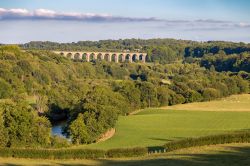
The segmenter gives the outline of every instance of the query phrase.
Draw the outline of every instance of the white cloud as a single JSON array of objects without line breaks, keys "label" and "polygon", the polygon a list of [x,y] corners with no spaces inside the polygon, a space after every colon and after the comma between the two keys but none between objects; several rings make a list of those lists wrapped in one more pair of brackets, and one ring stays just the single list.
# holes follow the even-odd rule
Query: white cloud
[{"label": "white cloud", "polygon": [[23,19],[42,19],[47,20],[51,19],[56,20],[67,20],[88,21],[108,21],[113,22],[111,21],[120,22],[128,22],[137,21],[135,22],[144,21],[160,21],[154,18],[142,18],[126,17],[114,16],[107,14],[84,13],[70,12],[57,12],[52,10],[44,9],[37,9],[33,11],[29,11],[25,9],[8,9],[0,8],[0,20],[4,20]]},{"label": "white cloud", "polygon": [[250,24],[249,23],[241,22],[237,25],[237,26],[245,28],[249,28],[250,26]]},{"label": "white cloud", "polygon": [[[114,16],[107,14],[86,13],[72,12],[58,12],[53,10],[43,9],[37,9],[33,11],[30,11],[26,9],[19,9],[21,8],[14,9],[10,9],[0,8],[0,21],[3,20],[55,20],[68,21],[91,22],[108,22],[106,23],[115,22],[149,22],[150,24],[144,26],[149,26],[154,28],[175,30],[176,29],[184,31],[217,31],[233,29],[250,29],[250,23],[244,22],[237,22],[220,20],[208,19],[186,20],[170,20],[153,18],[140,18],[132,17]],[[155,22],[152,25],[151,22]]]},{"label": "white cloud", "polygon": [[51,10],[43,9],[38,9],[34,11],[33,16],[46,17],[50,17],[48,18],[55,17],[56,16],[56,12]]}]

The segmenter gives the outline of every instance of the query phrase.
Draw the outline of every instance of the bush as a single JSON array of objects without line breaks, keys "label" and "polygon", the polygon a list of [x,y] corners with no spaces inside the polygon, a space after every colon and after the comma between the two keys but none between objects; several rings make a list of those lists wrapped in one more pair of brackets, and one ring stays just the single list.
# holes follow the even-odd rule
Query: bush
[{"label": "bush", "polygon": [[143,156],[147,154],[148,153],[148,149],[146,148],[141,147],[137,147],[135,148],[126,148],[116,149],[112,149],[108,150],[106,154],[108,155],[106,156],[112,158],[127,157],[134,157]]},{"label": "bush", "polygon": [[205,88],[202,93],[202,95],[205,101],[210,101],[214,99],[219,98],[221,96],[219,91],[213,88]]},{"label": "bush", "polygon": [[51,147],[56,148],[62,148],[65,147],[63,148],[68,147],[70,146],[70,142],[65,138],[58,136],[52,136],[51,139]]}]

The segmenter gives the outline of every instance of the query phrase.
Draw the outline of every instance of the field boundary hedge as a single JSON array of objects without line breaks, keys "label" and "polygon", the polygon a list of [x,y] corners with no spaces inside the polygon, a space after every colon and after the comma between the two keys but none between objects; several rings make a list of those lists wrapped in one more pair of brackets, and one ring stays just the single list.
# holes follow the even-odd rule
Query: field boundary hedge
[{"label": "field boundary hedge", "polygon": [[[106,150],[90,149],[72,149],[68,148],[62,149],[42,149],[20,148],[0,148],[0,157],[10,157],[21,158],[44,159],[86,159],[109,158],[133,157],[144,156],[155,152],[156,151],[151,151],[146,147],[137,147],[133,148],[123,148]],[[188,138],[180,140],[169,142],[160,147],[165,150],[159,152],[168,152],[180,149],[192,147],[221,144],[236,143],[250,143],[250,132],[240,132],[236,133],[231,133],[216,135],[205,136],[196,138]]]},{"label": "field boundary hedge", "polygon": [[134,148],[129,148],[113,149],[107,150],[87,149],[41,149],[21,148],[0,148],[0,157],[7,157],[22,158],[43,159],[94,159],[99,158],[130,157],[136,157],[143,156],[148,154],[148,148],[136,147]]},{"label": "field boundary hedge", "polygon": [[192,147],[202,146],[209,145],[223,144],[236,143],[250,143],[250,132],[238,132],[236,133],[229,133],[225,134],[213,135],[206,136],[195,138],[188,138],[180,140],[169,142],[162,146],[165,148],[165,151],[168,152],[175,150]]}]

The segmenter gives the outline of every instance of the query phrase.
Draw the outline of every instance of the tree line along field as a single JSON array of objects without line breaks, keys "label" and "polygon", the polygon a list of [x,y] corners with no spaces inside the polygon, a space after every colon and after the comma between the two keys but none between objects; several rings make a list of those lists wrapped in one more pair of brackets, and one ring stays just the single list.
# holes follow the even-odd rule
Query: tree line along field
[{"label": "tree line along field", "polygon": [[198,166],[202,165],[207,166],[229,166],[248,165],[250,161],[249,157],[250,149],[250,144],[229,144],[227,145],[216,145],[197,147],[190,148],[178,150],[169,153],[161,154],[155,154],[148,156],[133,158],[111,159],[80,160],[76,159],[68,160],[55,160],[29,159],[7,158],[0,158],[0,166],[18,165],[19,166],[29,166],[44,165],[48,166],[53,165],[60,166],[64,165],[81,166],[91,166],[95,165],[108,166],[127,166],[136,165],[151,166],[155,165],[159,166],[163,166],[167,165],[172,166],[187,165]]},{"label": "tree line along field", "polygon": [[250,95],[248,94],[244,94],[240,95],[232,95],[232,96],[208,102],[196,102],[188,104],[180,104],[178,105],[161,107],[161,109],[176,110],[188,110],[207,111],[250,111]]},{"label": "tree line along field", "polygon": [[[80,148],[84,147],[89,148],[100,148],[104,149],[132,147],[138,146],[145,147],[153,147],[162,145],[169,141],[190,137],[196,137],[208,135],[235,131],[246,130],[250,129],[250,109],[249,105],[250,101],[250,97],[249,93],[244,95],[236,95],[226,98],[208,102],[193,103],[168,107],[168,109],[160,109],[156,108],[146,109],[134,115],[120,117],[116,126],[116,132],[114,136],[107,141],[83,146],[78,146],[75,148]],[[183,108],[193,108],[193,110],[174,110],[180,107]],[[202,109],[198,111],[204,105],[209,105],[206,111]],[[223,111],[219,110],[224,107]]]}]

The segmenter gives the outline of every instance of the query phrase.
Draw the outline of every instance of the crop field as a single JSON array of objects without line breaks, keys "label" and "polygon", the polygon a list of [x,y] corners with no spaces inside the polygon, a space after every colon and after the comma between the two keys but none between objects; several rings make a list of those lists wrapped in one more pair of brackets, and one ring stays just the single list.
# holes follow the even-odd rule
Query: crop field
[{"label": "crop field", "polygon": [[[174,110],[177,106],[169,107],[166,109],[146,109],[134,115],[124,117],[124,116],[119,117],[116,127],[116,132],[114,136],[107,141],[85,146],[79,146],[75,148],[87,147],[88,148],[98,148],[105,149],[114,148],[131,147],[140,146],[153,147],[161,145],[169,141],[189,137],[195,137],[241,130],[246,130],[250,129],[250,111],[248,106],[250,102],[250,95],[238,95],[223,99],[220,101],[198,103],[201,105],[208,105],[211,107],[206,111],[197,111],[201,107],[196,103],[192,104],[180,105],[182,107],[188,106],[194,108],[191,110]],[[235,111],[231,111],[231,105],[236,102],[237,106],[233,107]],[[221,109],[225,105],[223,112]],[[211,108],[215,109],[212,111],[209,109]],[[236,97],[239,100],[235,100]],[[243,111],[237,111],[239,110],[245,110]]]},{"label": "crop field", "polygon": [[210,166],[229,166],[248,165],[250,162],[249,154],[250,152],[250,144],[230,144],[226,145],[219,145],[207,146],[191,148],[183,149],[175,151],[169,153],[159,154],[155,154],[147,156],[135,158],[110,159],[83,160],[49,160],[29,159],[7,158],[0,158],[0,166],[8,166],[13,165],[24,166],[47,165],[45,166],[55,165],[62,166],[62,165],[85,166],[99,165],[106,166],[123,166],[136,165],[151,166],[155,165],[160,166],[167,165],[171,166],[188,165],[197,166],[201,165]]}]

